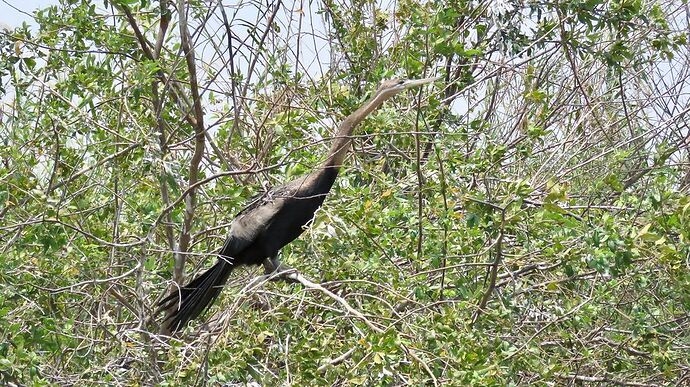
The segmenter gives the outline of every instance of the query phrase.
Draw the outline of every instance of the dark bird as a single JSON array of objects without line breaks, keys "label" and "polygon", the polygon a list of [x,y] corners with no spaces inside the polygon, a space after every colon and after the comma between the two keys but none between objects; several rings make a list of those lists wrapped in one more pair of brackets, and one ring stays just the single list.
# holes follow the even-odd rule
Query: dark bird
[{"label": "dark bird", "polygon": [[356,126],[385,101],[403,90],[433,82],[440,78],[427,78],[416,80],[400,80],[396,79],[384,81],[368,101],[349,116],[340,124],[328,156],[324,163],[313,172],[269,191],[253,199],[248,206],[239,212],[232,222],[228,237],[219,253],[219,258],[215,265],[194,279],[187,285],[175,291],[160,302],[160,309],[169,311],[163,322],[165,331],[172,332],[182,329],[189,321],[199,316],[217,298],[233,269],[240,265],[258,265],[263,263],[267,273],[284,269],[278,258],[279,250],[302,234],[306,225],[310,223],[334,183],[352,141],[351,135]]}]

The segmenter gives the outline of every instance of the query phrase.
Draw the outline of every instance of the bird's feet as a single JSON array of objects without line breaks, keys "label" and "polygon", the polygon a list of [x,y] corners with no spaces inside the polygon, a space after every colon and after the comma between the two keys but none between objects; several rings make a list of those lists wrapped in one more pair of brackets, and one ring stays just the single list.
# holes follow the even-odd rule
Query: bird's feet
[{"label": "bird's feet", "polygon": [[297,274],[297,270],[289,266],[282,263],[276,258],[267,258],[263,263],[265,276],[270,276],[270,280],[275,281],[282,280],[288,282],[299,282],[294,278]]}]

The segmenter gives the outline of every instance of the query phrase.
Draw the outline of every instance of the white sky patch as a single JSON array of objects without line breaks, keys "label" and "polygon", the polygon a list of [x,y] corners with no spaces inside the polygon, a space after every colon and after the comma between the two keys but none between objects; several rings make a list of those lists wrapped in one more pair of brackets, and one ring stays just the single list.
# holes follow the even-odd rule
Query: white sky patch
[{"label": "white sky patch", "polygon": [[47,187],[53,167],[53,160],[51,159],[49,154],[43,154],[38,157],[38,161],[36,165],[32,167],[32,172],[41,186]]},{"label": "white sky patch", "polygon": [[490,15],[495,16],[501,16],[507,14],[511,12],[515,9],[513,5],[507,0],[495,0],[490,3],[488,10]]},{"label": "white sky patch", "polygon": [[59,4],[59,0],[0,0],[0,31],[5,25],[10,29],[21,26],[25,22],[33,27],[37,25],[32,17],[32,13],[37,9],[45,8],[51,5],[55,5]]}]

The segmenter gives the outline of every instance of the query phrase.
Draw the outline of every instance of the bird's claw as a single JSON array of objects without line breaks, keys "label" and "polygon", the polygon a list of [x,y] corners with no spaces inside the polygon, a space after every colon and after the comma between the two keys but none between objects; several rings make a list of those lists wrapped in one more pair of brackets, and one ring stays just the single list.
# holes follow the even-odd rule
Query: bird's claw
[{"label": "bird's claw", "polygon": [[263,264],[264,266],[264,274],[272,281],[277,281],[282,280],[288,282],[298,282],[295,277],[297,270],[283,263],[276,259],[266,259]]}]

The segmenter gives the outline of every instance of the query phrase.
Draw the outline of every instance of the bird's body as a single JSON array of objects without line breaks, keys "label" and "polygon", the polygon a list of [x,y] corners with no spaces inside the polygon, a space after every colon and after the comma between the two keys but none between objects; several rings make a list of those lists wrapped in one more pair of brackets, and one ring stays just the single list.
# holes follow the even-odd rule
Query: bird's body
[{"label": "bird's body", "polygon": [[336,179],[338,172],[336,168],[325,168],[316,172],[271,190],[257,198],[238,214],[232,223],[229,236],[220,253],[221,256],[234,257],[235,264],[261,264],[265,258],[274,257],[282,247],[291,242],[304,232],[305,227],[313,218],[315,212],[321,205]]},{"label": "bird's body", "polygon": [[199,316],[217,298],[233,269],[241,265],[258,265],[263,263],[267,271],[279,270],[281,265],[277,258],[279,250],[301,235],[313,218],[316,211],[322,204],[334,183],[351,141],[350,136],[356,125],[388,98],[404,89],[433,81],[435,77],[416,81],[393,80],[384,82],[375,95],[365,104],[342,122],[326,162],[310,174],[270,190],[252,199],[246,208],[240,211],[232,221],[229,234],[220,252],[217,263],[178,291],[174,291],[160,303],[161,307],[170,311],[164,322],[166,331],[173,332],[182,328],[191,320]]}]

